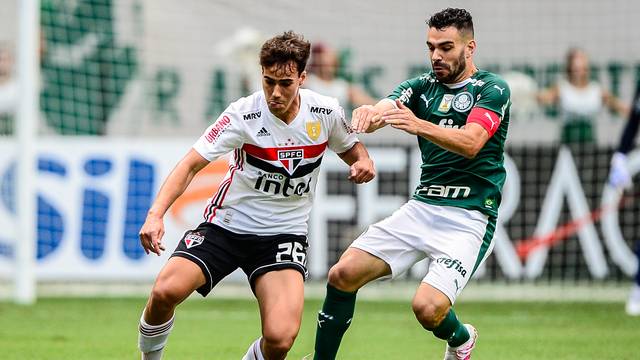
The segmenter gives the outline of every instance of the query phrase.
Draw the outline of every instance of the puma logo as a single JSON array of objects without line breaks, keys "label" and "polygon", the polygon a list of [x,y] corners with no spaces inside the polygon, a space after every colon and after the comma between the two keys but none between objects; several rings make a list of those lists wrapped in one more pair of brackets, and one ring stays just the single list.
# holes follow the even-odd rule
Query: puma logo
[{"label": "puma logo", "polygon": [[487,112],[485,112],[484,115],[488,118],[491,123],[491,128],[489,129],[493,130],[496,124],[495,120],[492,119],[491,115]]},{"label": "puma logo", "polygon": [[493,87],[500,91],[501,96],[502,95],[504,90],[507,88],[500,88],[499,86],[495,85]]},{"label": "puma logo", "polygon": [[461,287],[458,283],[457,279],[454,279],[454,281],[456,288],[456,293],[458,293]]},{"label": "puma logo", "polygon": [[425,95],[423,93],[420,97],[425,103],[425,107],[427,107],[428,109],[430,101],[431,101],[435,98],[433,97],[429,98],[431,99],[427,99]]}]

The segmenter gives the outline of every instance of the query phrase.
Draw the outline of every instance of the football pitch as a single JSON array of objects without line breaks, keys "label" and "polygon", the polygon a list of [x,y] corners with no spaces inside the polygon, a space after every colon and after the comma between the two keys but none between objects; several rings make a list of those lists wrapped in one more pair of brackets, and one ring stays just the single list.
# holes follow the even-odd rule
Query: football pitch
[{"label": "football pitch", "polygon": [[[640,336],[640,319],[625,316],[622,303],[465,302],[456,306],[456,310],[463,320],[474,324],[479,329],[479,341],[473,359],[497,360],[502,359],[638,359],[638,340]],[[35,307],[22,307],[5,302],[0,304],[0,360],[48,359],[140,359],[136,349],[138,317],[146,299],[137,298],[41,298]],[[248,346],[259,334],[259,319],[256,303],[250,299],[210,299],[206,300],[189,300],[180,306],[174,329],[165,353],[165,359],[240,359]],[[338,359],[442,359],[443,344],[422,329],[414,319],[409,301],[380,301],[364,300],[358,302],[353,324],[345,336]],[[315,314],[322,303],[318,300],[310,300],[306,302],[302,328],[288,359],[299,359],[312,352],[315,328]]]}]

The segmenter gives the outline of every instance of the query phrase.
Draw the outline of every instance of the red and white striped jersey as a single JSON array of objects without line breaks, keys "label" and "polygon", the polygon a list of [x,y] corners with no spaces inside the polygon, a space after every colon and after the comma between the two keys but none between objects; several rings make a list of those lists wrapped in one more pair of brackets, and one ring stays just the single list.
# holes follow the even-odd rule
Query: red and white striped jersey
[{"label": "red and white striped jersey", "polygon": [[229,169],[218,190],[209,200],[204,212],[205,220],[237,233],[267,235],[284,234],[307,234],[307,225],[314,195],[321,161],[327,147],[337,153],[342,153],[350,149],[358,140],[346,121],[343,110],[336,99],[321,95],[307,89],[300,89],[300,109],[294,120],[288,125],[270,113],[262,91],[240,99],[230,105],[192,147],[204,157],[211,161],[233,150],[229,163]]}]

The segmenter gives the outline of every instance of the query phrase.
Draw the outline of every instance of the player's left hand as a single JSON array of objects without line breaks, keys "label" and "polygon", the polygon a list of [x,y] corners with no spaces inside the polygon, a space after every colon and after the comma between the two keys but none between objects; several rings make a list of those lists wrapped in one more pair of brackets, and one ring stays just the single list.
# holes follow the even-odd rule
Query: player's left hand
[{"label": "player's left hand", "polygon": [[366,158],[355,162],[350,166],[350,173],[348,179],[353,182],[357,184],[366,183],[370,181],[374,178],[376,174],[374,164],[370,158]]},{"label": "player's left hand", "polygon": [[414,135],[418,134],[421,125],[424,121],[416,117],[412,111],[404,105],[398,98],[396,101],[397,109],[392,109],[384,112],[381,118],[381,120],[395,128],[399,129]]}]

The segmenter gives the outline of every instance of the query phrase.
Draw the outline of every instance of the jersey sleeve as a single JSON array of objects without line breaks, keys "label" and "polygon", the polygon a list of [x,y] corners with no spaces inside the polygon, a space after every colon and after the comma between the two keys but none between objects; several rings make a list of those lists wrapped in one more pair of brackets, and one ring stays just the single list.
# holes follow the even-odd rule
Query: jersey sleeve
[{"label": "jersey sleeve", "polygon": [[478,107],[493,111],[496,114],[502,119],[510,103],[510,90],[506,82],[498,77],[487,82],[482,88],[479,95],[480,96],[474,107]]},{"label": "jersey sleeve", "polygon": [[387,97],[389,99],[394,100],[398,99],[409,108],[412,109],[420,92],[419,87],[421,86],[422,80],[419,78],[415,78],[408,80],[404,81],[397,86]]},{"label": "jersey sleeve", "polygon": [[350,149],[359,141],[350,125],[347,121],[342,107],[338,105],[337,107],[336,116],[331,117],[331,128],[329,131],[328,147],[337,154],[343,153]]},{"label": "jersey sleeve", "polygon": [[193,149],[195,150],[207,160],[212,161],[236,148],[241,147],[244,142],[244,126],[237,112],[233,111],[232,106],[229,106],[218,118],[213,124],[208,127],[200,138],[193,144]]}]

